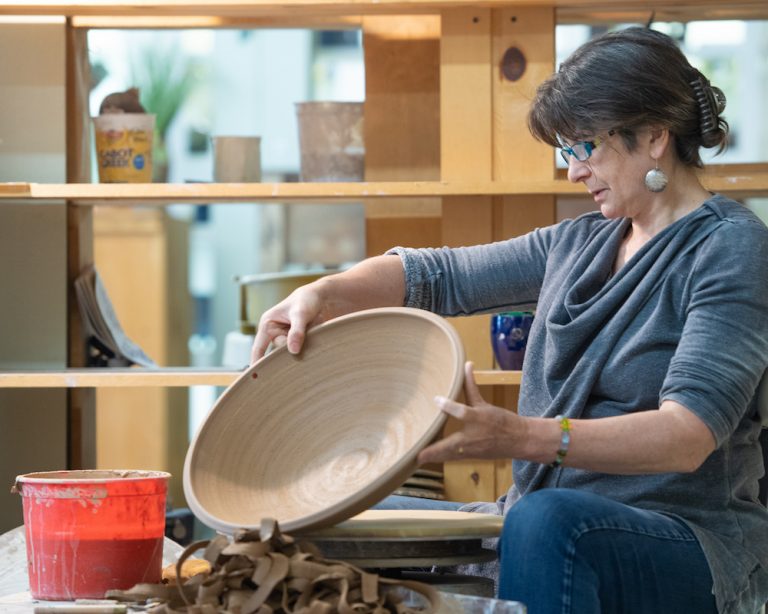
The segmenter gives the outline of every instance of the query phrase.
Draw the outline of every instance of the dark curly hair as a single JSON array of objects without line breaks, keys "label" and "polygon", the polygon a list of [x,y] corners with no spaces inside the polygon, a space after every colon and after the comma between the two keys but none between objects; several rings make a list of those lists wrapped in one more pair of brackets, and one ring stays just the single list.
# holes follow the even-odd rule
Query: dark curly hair
[{"label": "dark curly hair", "polygon": [[673,136],[678,157],[685,165],[701,167],[700,147],[719,147],[718,153],[725,149],[729,124],[720,116],[725,106],[725,98],[720,90],[712,87],[707,79],[693,67],[672,39],[666,35],[648,28],[632,27],[605,34],[585,43],[563,62],[558,71],[540,85],[528,115],[529,128],[534,137],[553,146],[560,146],[560,138],[579,140],[612,130],[621,135],[629,151],[636,146],[636,133],[639,128],[650,125],[666,127]]}]

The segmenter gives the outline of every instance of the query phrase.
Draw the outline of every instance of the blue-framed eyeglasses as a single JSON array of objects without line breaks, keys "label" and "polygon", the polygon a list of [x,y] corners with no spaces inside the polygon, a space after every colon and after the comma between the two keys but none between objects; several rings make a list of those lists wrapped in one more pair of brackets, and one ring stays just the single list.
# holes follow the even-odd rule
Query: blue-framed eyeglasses
[{"label": "blue-framed eyeglasses", "polygon": [[[567,146],[563,145],[560,149],[561,156],[568,166],[571,156],[578,161],[584,162],[590,158],[594,150],[605,141],[605,138],[596,137],[593,141],[580,141]],[[608,132],[609,137],[616,133],[613,129]]]}]

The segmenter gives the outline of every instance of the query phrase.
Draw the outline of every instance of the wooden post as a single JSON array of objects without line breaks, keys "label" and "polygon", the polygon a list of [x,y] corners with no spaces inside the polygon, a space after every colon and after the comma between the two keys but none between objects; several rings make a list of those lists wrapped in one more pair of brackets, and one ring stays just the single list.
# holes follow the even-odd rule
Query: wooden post
[{"label": "wooden post", "polygon": [[[518,7],[495,10],[493,44],[496,67],[494,74],[494,157],[494,179],[505,181],[526,179],[547,181],[554,177],[554,154],[551,147],[534,140],[527,129],[527,114],[538,85],[552,73],[555,61],[554,14],[552,7]],[[535,196],[503,196],[494,198],[493,240],[498,241],[523,234],[536,228],[553,224],[556,220],[556,198],[551,195]],[[512,482],[511,461],[499,459],[495,464],[495,497],[505,494]],[[519,388],[515,387],[499,387],[494,390],[493,403],[513,410],[517,408]]]},{"label": "wooden post", "polygon": [[[479,7],[443,10],[442,17],[441,58],[441,175],[443,180],[491,182],[492,178],[493,111],[492,106],[492,35],[491,10]],[[452,197],[443,199],[442,224],[443,243],[449,247],[485,243],[492,241],[493,205],[491,197]],[[463,501],[493,500],[495,492],[494,461],[464,460],[444,464],[446,495],[447,499]],[[489,316],[453,318],[452,323],[461,335],[468,359],[479,369],[492,368],[493,362],[491,347],[488,341]],[[456,421],[450,419],[444,433],[448,434],[460,426]]]},{"label": "wooden post", "polygon": [[[66,169],[68,182],[88,182],[90,178],[89,167],[89,127],[88,96],[90,89],[90,71],[87,50],[87,31],[73,27],[72,20],[68,18],[66,26],[66,132],[67,150]],[[68,367],[84,367],[86,360],[83,327],[74,290],[74,281],[85,266],[93,262],[92,226],[92,206],[78,206],[70,201],[66,204],[67,261],[67,323]],[[93,389],[67,389],[68,434],[67,451],[69,469],[95,468],[95,394]]]},{"label": "wooden post", "polygon": [[[527,130],[526,115],[537,86],[552,72],[554,65],[554,11],[552,7],[526,8],[444,10],[442,16],[441,73],[441,151],[442,179],[457,181],[551,180],[554,174],[554,159],[551,148],[536,142]],[[506,239],[555,222],[555,197],[547,195],[536,197],[509,196],[474,198],[455,197],[443,200],[442,235],[445,245],[468,245]],[[509,461],[466,461],[446,464],[446,491],[449,498],[460,500],[493,500],[508,488],[512,477]],[[456,319],[469,358],[480,369],[493,368],[494,362],[489,337],[489,316]],[[498,405],[514,409],[517,404],[517,389],[482,389],[485,398]]]}]

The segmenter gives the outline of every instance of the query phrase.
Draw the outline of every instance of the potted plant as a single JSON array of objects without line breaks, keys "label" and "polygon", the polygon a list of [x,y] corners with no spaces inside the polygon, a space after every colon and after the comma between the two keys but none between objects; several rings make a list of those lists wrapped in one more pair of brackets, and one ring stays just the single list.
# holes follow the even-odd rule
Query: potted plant
[{"label": "potted plant", "polygon": [[145,110],[156,115],[155,134],[155,144],[153,156],[153,182],[167,182],[169,163],[166,144],[168,130],[187,99],[196,82],[197,65],[192,59],[180,52],[174,44],[164,49],[156,47],[144,47],[138,51],[131,64],[132,83],[140,90],[140,98]]}]

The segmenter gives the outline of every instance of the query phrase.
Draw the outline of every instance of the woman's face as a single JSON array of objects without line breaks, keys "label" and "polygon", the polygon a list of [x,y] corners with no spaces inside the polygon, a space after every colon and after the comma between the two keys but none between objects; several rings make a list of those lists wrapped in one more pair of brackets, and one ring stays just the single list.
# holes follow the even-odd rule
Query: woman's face
[{"label": "woman's face", "polygon": [[648,150],[648,143],[641,131],[638,135],[637,146],[631,153],[626,147],[620,135],[612,132],[595,138],[600,141],[586,161],[578,161],[575,156],[569,156],[568,179],[572,182],[582,182],[600,208],[602,214],[607,218],[630,217],[634,218],[647,209],[653,195],[645,188],[644,179],[651,166],[652,159]]}]

